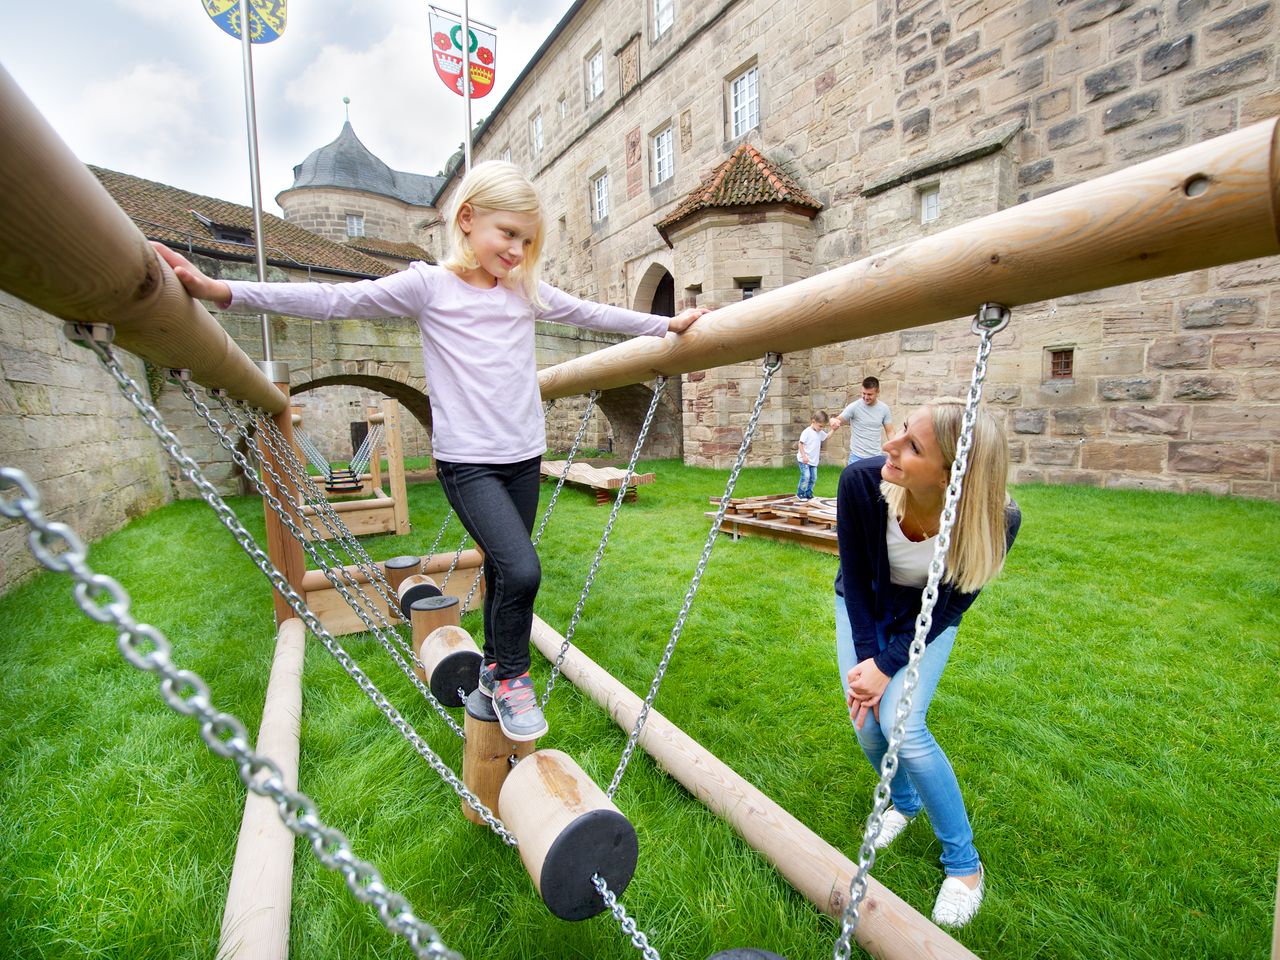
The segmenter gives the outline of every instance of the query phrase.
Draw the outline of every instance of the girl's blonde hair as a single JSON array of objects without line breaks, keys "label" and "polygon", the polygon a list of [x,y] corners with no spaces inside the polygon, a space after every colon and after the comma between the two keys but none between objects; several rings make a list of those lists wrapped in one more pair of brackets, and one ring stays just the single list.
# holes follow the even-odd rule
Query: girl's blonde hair
[{"label": "girl's blonde hair", "polygon": [[[944,579],[963,592],[973,593],[1000,573],[1006,556],[1008,444],[1003,426],[988,410],[979,407],[955,522],[952,530]],[[956,455],[963,420],[964,402],[955,398],[934,398],[927,405],[945,468],[949,472]],[[886,481],[881,483],[881,492],[896,517],[901,520],[905,511],[906,489]]]},{"label": "girl's blonde hair", "polygon": [[537,218],[536,232],[521,264],[509,274],[507,285],[516,287],[533,305],[544,306],[537,292],[540,279],[540,264],[545,235],[543,211],[535,190],[526,176],[513,164],[502,161],[485,161],[472,167],[462,180],[448,210],[449,253],[441,265],[455,271],[475,270],[478,265],[467,235],[460,226],[459,219],[463,205],[469,204],[475,213],[494,211],[533,213]]}]

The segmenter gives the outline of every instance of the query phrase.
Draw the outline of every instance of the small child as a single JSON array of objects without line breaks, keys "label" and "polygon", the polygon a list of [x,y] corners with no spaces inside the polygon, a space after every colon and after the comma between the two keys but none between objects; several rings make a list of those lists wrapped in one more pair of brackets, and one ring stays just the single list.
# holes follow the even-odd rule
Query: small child
[{"label": "small child", "polygon": [[707,311],[692,307],[672,318],[579,300],[538,280],[545,232],[543,211],[531,182],[511,163],[490,161],[476,165],[462,180],[446,216],[450,253],[440,266],[416,262],[402,272],[381,279],[344,283],[258,283],[209,279],[181,255],[157,244],[156,249],[192,296],[239,309],[265,310],[313,319],[406,317],[418,322],[434,427],[432,440],[440,484],[463,525],[485,553],[484,644],[479,689],[492,698],[502,732],[511,740],[530,742],[548,729],[529,676],[531,623],[542,569],[530,539],[538,505],[541,458],[546,442],[535,355],[535,322],[544,319],[596,330],[657,337],[682,332]]},{"label": "small child", "polygon": [[812,414],[810,426],[803,431],[797,445],[797,460],[799,465],[800,477],[796,496],[799,500],[806,501],[812,499],[817,476],[817,471],[822,443],[831,435],[831,431],[825,429],[829,421],[828,414],[823,411],[816,411]]}]

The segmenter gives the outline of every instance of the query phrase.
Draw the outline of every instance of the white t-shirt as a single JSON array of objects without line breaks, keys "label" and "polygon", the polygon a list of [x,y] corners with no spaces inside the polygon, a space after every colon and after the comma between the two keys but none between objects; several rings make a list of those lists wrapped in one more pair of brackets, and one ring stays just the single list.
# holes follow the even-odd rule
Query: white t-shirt
[{"label": "white t-shirt", "polygon": [[928,569],[934,555],[937,539],[936,535],[920,542],[911,541],[903,532],[899,522],[890,509],[886,540],[890,569],[890,582],[897,585],[921,588],[926,586],[928,578]]},{"label": "white t-shirt", "polygon": [[539,310],[515,290],[499,284],[489,290],[472,286],[445,268],[415,261],[406,270],[384,278],[346,283],[267,283],[229,281],[234,307],[316,319],[416,318],[421,336],[424,366],[432,411],[432,446],[435,457],[450,462],[483,463],[514,463],[540,455],[546,450],[545,427],[535,359],[535,320],[560,322],[594,330],[664,336],[669,319],[577,299],[544,283],[538,288],[547,307]]},{"label": "white t-shirt", "polygon": [[[809,466],[818,466],[822,442],[830,436],[830,432],[815,430],[811,425],[803,431],[800,438],[800,443],[803,447],[803,452],[807,456]],[[799,450],[797,450],[797,462],[804,463]]]},{"label": "white t-shirt", "polygon": [[841,421],[850,424],[850,449],[853,454],[862,458],[880,455],[882,451],[883,435],[882,428],[892,423],[890,408],[880,399],[870,406],[860,397],[845,408],[839,415]]}]

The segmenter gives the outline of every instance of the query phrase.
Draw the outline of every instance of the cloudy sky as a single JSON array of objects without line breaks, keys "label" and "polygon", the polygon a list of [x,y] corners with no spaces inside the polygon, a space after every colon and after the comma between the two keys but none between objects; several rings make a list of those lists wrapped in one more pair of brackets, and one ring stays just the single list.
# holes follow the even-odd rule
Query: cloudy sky
[{"label": "cloudy sky", "polygon": [[[240,44],[210,21],[200,0],[31,0],[7,5],[0,37],[0,62],[82,161],[248,205],[250,197]],[[351,97],[350,122],[367,147],[395,170],[437,174],[462,140],[462,101],[436,76],[429,57],[428,3],[418,0],[289,0],[287,26],[280,40],[254,46],[254,69],[264,210],[279,214],[274,196],[292,184],[292,167],[338,135],[344,119],[343,96]],[[493,92],[473,104],[473,121],[492,109],[572,4],[572,0],[470,0],[470,16],[498,27],[497,76]],[[461,1],[440,0],[437,5],[461,13]]]}]

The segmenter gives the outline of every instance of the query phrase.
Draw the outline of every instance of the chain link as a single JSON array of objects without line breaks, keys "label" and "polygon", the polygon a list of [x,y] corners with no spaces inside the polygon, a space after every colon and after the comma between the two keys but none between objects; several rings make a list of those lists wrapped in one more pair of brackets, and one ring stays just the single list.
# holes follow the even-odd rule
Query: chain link
[{"label": "chain link", "polygon": [[592,882],[625,935],[630,938],[631,944],[648,960],[661,960],[659,953],[649,944],[645,933],[639,930],[634,920],[629,917],[616,897],[608,887],[604,879],[598,873],[592,875]]},{"label": "chain link", "polygon": [[[282,821],[290,831],[309,840],[316,857],[329,869],[341,872],[349,890],[360,902],[374,904],[386,929],[407,939],[418,958],[438,957],[461,960],[461,955],[447,948],[432,925],[416,916],[406,898],[387,887],[375,866],[357,857],[343,833],[323,823],[312,799],[285,786],[282,772],[274,761],[252,749],[246,727],[236,716],[215,709],[208,684],[195,672],[177,668],[171,658],[172,646],[163,633],[148,624],[139,624],[130,614],[131,598],[114,578],[94,572],[86,562],[87,552],[81,539],[66,525],[44,519],[39,494],[23,471],[5,466],[0,469],[0,491],[15,486],[22,492],[16,500],[0,499],[0,513],[9,518],[24,520],[31,529],[29,543],[36,559],[51,570],[69,574],[76,582],[75,597],[83,612],[93,620],[116,628],[118,649],[131,666],[159,677],[161,696],[174,712],[199,719],[201,737],[213,754],[234,761],[240,779],[249,791],[274,801]],[[102,607],[94,598],[105,591],[113,601]]]},{"label": "chain link", "polygon": [[883,816],[890,802],[890,784],[898,769],[899,752],[914,693],[919,681],[919,663],[924,652],[956,516],[956,508],[961,495],[978,408],[986,375],[992,337],[1008,323],[1009,311],[1000,305],[984,304],[977,313],[972,328],[981,338],[966,401],[956,455],[953,462],[934,553],[929,566],[927,583],[922,593],[921,611],[917,617],[902,689],[874,797],[873,809],[867,818],[854,874],[850,881],[849,896],[842,916],[841,931],[833,949],[834,960],[849,960],[852,940],[860,921],[860,907],[867,893],[869,876],[876,857],[874,841],[883,826]]},{"label": "chain link", "polygon": [[[584,437],[599,391],[593,389],[589,395],[587,405],[581,418],[580,425],[567,457],[563,471],[558,479],[533,541],[534,548],[538,546],[559,496],[567,480],[568,474]],[[556,401],[552,399],[547,408],[548,415]]]},{"label": "chain link", "polygon": [[[612,528],[624,500],[663,391],[667,383],[667,377],[659,376],[649,406],[635,445],[622,483],[619,488],[612,508],[592,561],[558,654],[552,666],[545,690],[539,705],[545,708],[570,646],[578,623],[583,613],[586,602],[603,557]],[[567,464],[561,476],[562,481],[568,474]]]},{"label": "chain link", "polygon": [[612,800],[625,772],[655,699],[692,605],[725,515],[739,474],[754,436],[767,394],[774,376],[782,363],[780,354],[770,353],[765,356],[762,382],[736,458],[694,574],[686,593],[684,601],[643,705],[606,794]]},{"label": "chain link", "polygon": [[[389,721],[460,797],[469,804],[508,845],[517,846],[517,841],[484,804],[470,792],[416,731],[396,710],[327,630],[257,544],[196,463],[183,450],[180,443],[134,381],[123,370],[110,348],[93,341],[85,341],[116,381],[126,399],[138,410],[167,453],[181,469],[245,552],[268,578],[274,588]],[[235,447],[225,435],[221,442],[230,450]]]},{"label": "chain link", "polygon": [[[286,510],[283,503],[238,449],[222,425],[195,393],[189,382],[181,380],[182,391],[198,414],[289,531],[339,594],[388,653],[410,682],[460,738],[466,739],[463,731],[395,648],[397,643],[421,669],[425,669],[412,650],[383,617],[381,611],[360,587],[351,573],[345,569],[305,512],[295,504],[291,504],[311,535],[304,534]],[[227,406],[228,413],[247,449],[254,448],[247,421],[236,417],[231,408]],[[258,456],[259,463],[271,477],[277,490],[283,492],[289,490],[267,456]],[[360,597],[353,596],[338,578],[346,579]],[[378,618],[381,628],[369,617],[369,609]],[[323,548],[329,556],[321,557],[316,544]],[[269,437],[269,431],[260,430],[265,442]]]},{"label": "chain link", "polygon": [[469,533],[465,531],[456,549],[451,563],[440,585],[441,592],[444,591],[454,571],[457,567],[469,537]]}]

